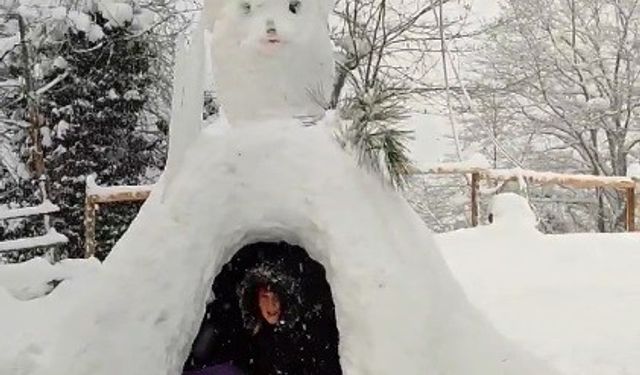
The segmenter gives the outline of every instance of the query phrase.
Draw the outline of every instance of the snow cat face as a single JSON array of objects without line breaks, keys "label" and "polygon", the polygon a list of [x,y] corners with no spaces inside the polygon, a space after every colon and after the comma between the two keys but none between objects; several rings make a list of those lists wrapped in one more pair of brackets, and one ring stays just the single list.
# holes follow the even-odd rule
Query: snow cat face
[{"label": "snow cat face", "polygon": [[259,119],[321,117],[324,113],[323,103],[327,101],[332,88],[334,71],[333,48],[329,34],[327,19],[332,2],[328,0],[211,0],[205,4],[204,22],[212,32],[207,41],[210,45],[213,78],[222,108],[230,122],[236,126],[240,123],[253,122]]},{"label": "snow cat face", "polygon": [[329,9],[329,2],[325,0],[229,0],[219,2],[213,1],[207,4],[205,15],[211,24],[215,24],[214,35],[217,40],[223,40],[226,45],[245,50],[269,54],[273,54],[284,49],[290,49],[299,46],[305,48],[314,43],[314,38],[325,33],[318,33],[322,28],[326,28],[326,21]]}]

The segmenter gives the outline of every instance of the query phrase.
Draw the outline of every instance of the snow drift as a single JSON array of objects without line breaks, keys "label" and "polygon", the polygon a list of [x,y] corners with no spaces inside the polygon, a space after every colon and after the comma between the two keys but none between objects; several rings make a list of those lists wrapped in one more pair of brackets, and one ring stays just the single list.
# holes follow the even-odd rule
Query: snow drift
[{"label": "snow drift", "polygon": [[586,374],[609,375],[636,374],[640,368],[640,293],[640,233],[588,233],[553,235],[545,235],[535,230],[535,222],[530,221],[531,211],[523,198],[518,202],[513,194],[507,194],[498,205],[494,224],[436,235],[436,240],[456,278],[462,285],[471,302],[485,314],[501,333],[514,340],[541,358],[548,361],[565,374],[580,375]]}]

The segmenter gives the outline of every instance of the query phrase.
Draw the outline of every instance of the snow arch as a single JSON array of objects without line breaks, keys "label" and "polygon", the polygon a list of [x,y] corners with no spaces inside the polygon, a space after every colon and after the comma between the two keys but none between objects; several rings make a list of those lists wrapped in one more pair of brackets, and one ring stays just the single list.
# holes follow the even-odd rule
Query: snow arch
[{"label": "snow arch", "polygon": [[213,271],[216,275],[220,272],[223,265],[231,261],[238,252],[247,247],[259,243],[284,243],[302,248],[308,254],[310,258],[322,265],[327,273],[331,271],[326,249],[328,245],[326,237],[319,229],[310,218],[290,213],[280,218],[264,218],[264,221],[255,223],[251,226],[247,225],[237,225],[222,236],[229,238],[227,242],[221,246],[221,259],[223,263],[220,268]]}]

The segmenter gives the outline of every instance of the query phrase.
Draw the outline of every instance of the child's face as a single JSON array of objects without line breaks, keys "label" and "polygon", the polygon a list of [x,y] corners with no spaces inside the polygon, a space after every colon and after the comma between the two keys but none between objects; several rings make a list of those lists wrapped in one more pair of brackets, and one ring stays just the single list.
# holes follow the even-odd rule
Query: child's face
[{"label": "child's face", "polygon": [[280,319],[281,312],[280,307],[280,301],[278,295],[272,291],[271,291],[266,288],[260,288],[258,292],[258,303],[261,315],[268,323],[273,325],[277,323]]}]

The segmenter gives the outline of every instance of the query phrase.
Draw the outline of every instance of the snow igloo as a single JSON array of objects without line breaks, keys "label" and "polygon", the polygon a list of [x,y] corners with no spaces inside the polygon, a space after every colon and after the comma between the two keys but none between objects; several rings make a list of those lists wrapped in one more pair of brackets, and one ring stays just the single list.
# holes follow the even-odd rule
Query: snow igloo
[{"label": "snow igloo", "polygon": [[180,375],[207,310],[214,281],[243,249],[262,243],[283,243],[300,248],[323,268],[335,319],[337,337],[340,371],[347,375],[499,375],[555,374],[553,370],[500,335],[470,303],[453,277],[424,224],[399,193],[363,168],[335,141],[333,121],[309,94],[309,86],[321,87],[331,81],[333,68],[326,22],[331,3],[320,0],[281,0],[217,1],[206,1],[204,20],[210,29],[214,77],[225,116],[202,129],[201,124],[201,87],[204,58],[201,46],[204,30],[197,29],[191,48],[179,57],[171,134],[171,147],[167,169],[132,224],[97,272],[62,284],[46,297],[0,311],[0,318],[31,314],[29,326],[3,326],[3,332],[16,339],[0,352],[0,373],[62,375],[114,375]]}]

